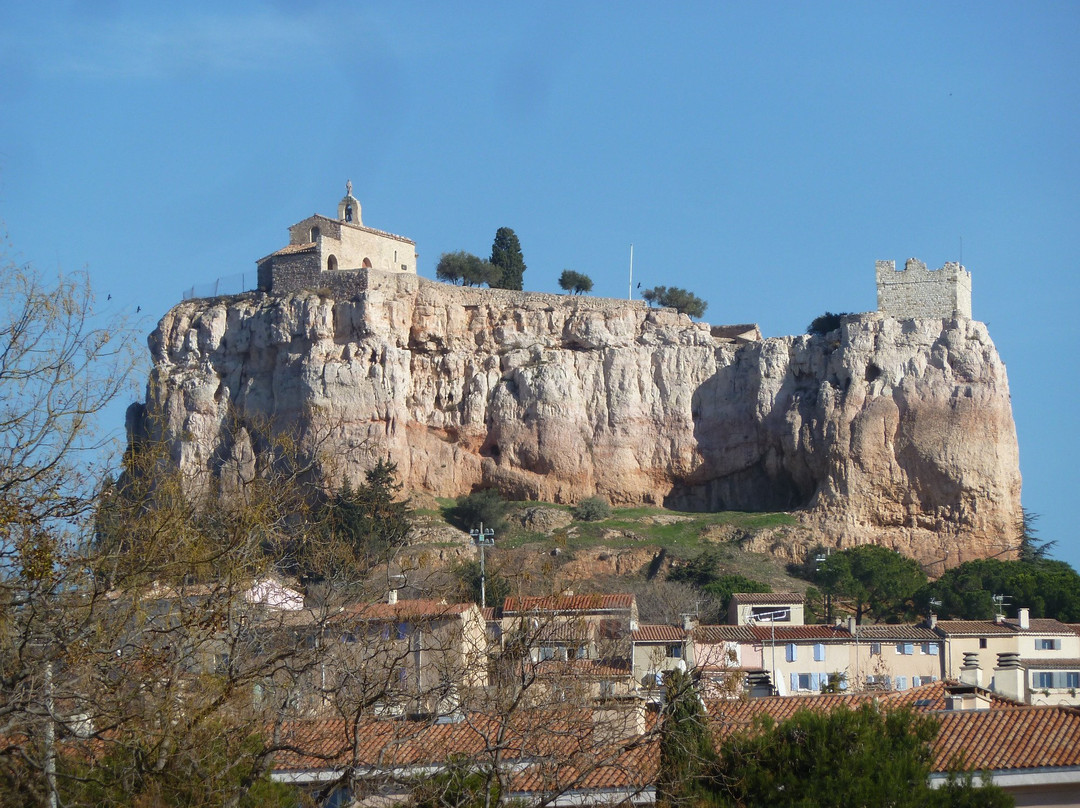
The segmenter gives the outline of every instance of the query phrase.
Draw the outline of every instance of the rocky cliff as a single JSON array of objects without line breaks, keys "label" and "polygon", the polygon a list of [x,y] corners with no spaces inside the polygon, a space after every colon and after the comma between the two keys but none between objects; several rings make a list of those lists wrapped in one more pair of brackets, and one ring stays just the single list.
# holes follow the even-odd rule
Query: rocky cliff
[{"label": "rocky cliff", "polygon": [[399,275],[353,297],[313,292],[280,297],[258,294],[184,302],[168,312],[149,339],[153,363],[146,404],[132,412],[134,433],[165,441],[175,462],[194,478],[250,474],[274,431],[296,433],[330,479],[359,478],[375,457],[390,454],[408,488],[448,497],[493,484],[514,498],[569,502],[598,493],[614,503],[656,503],[682,509],[800,509],[804,519],[841,545],[877,541],[928,562],[955,562],[1008,551],[1020,512],[1018,452],[1005,369],[983,324],[966,319],[900,321],[874,314],[849,317],[833,334],[739,341],[669,310],[652,310],[634,302],[455,287]]}]

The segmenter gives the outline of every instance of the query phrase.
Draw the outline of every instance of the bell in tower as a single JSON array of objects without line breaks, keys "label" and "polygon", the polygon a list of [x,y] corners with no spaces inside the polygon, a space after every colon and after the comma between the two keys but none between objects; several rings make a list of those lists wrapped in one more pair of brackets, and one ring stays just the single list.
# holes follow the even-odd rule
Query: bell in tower
[{"label": "bell in tower", "polygon": [[351,180],[346,183],[347,194],[340,202],[338,206],[338,219],[343,222],[358,225],[362,225],[361,214],[361,207],[359,201],[352,195],[352,185]]}]

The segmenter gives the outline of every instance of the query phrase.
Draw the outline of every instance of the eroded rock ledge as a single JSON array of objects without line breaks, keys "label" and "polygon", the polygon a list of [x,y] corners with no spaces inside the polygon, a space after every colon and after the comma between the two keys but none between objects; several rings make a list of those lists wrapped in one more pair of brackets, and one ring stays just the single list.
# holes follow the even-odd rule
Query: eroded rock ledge
[{"label": "eroded rock ledge", "polygon": [[1007,551],[1021,510],[1018,452],[1006,374],[984,324],[963,318],[897,321],[874,313],[850,317],[833,334],[744,341],[667,310],[651,310],[636,302],[455,287],[405,276],[347,299],[313,292],[277,297],[257,293],[177,304],[149,337],[153,363],[146,404],[131,413],[135,433],[166,442],[173,460],[195,481],[251,474],[272,430],[298,431],[329,479],[359,478],[375,457],[391,454],[407,488],[448,497],[492,484],[514,497],[569,503],[599,493],[614,503],[655,503],[683,509],[802,509],[804,519],[841,544],[877,541],[928,562],[954,563]]}]

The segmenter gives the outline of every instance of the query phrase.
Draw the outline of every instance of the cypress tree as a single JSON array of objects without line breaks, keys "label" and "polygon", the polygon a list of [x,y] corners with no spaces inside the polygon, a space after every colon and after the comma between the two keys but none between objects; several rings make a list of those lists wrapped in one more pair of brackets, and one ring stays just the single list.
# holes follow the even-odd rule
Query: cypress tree
[{"label": "cypress tree", "polygon": [[717,804],[715,789],[709,784],[709,772],[715,765],[716,755],[706,713],[689,674],[676,670],[666,674],[666,700],[664,706],[659,745],[660,760],[656,786],[656,801],[658,808],[671,808]]},{"label": "cypress tree", "polygon": [[526,268],[523,258],[519,241],[513,230],[507,227],[500,227],[497,231],[493,243],[490,263],[501,271],[501,278],[494,283],[489,285],[512,290],[523,290],[523,274]]}]

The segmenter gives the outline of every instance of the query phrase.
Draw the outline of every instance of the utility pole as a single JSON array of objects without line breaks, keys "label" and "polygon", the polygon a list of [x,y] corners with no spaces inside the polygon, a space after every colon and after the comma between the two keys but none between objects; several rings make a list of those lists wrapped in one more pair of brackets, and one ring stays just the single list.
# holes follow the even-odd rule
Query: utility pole
[{"label": "utility pole", "polygon": [[630,246],[629,280],[628,287],[628,300],[633,300],[633,242]]},{"label": "utility pole", "polygon": [[469,532],[480,551],[481,585],[481,609],[486,608],[486,581],[485,558],[485,547],[494,547],[494,530],[489,528],[485,529],[481,521],[478,529],[473,529]]}]

